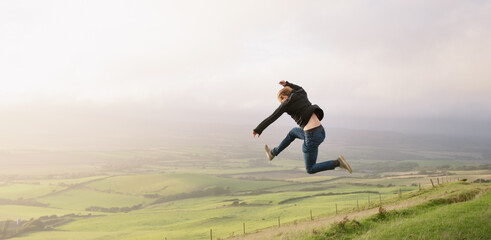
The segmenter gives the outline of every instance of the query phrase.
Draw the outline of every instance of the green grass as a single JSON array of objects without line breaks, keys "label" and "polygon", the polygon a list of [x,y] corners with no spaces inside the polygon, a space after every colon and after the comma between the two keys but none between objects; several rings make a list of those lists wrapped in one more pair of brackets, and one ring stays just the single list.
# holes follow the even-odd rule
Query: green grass
[{"label": "green grass", "polygon": [[[487,239],[491,234],[491,213],[489,205],[491,201],[491,192],[489,192],[489,185],[486,187],[472,186],[456,183],[436,190],[433,194],[439,194],[439,191],[444,191],[445,196],[431,200],[416,206],[401,210],[386,211],[375,215],[370,218],[358,221],[354,220],[346,219],[324,230],[318,231],[314,234],[307,235],[300,238],[305,240],[330,239]],[[478,193],[483,193],[474,198]],[[426,191],[423,195],[427,195]]]},{"label": "green grass", "polygon": [[97,192],[92,190],[86,189],[73,189],[38,199],[39,202],[48,204],[52,207],[71,210],[78,211],[83,211],[87,208],[93,206],[104,207],[108,208],[113,207],[130,207],[134,205],[150,203],[152,200],[134,196],[118,194],[113,194],[102,192]]},{"label": "green grass", "polygon": [[235,192],[259,189],[260,188],[272,187],[286,185],[287,183],[279,181],[256,181],[225,178],[202,174],[153,174],[149,175],[139,175],[117,176],[90,183],[85,186],[102,191],[109,191],[128,194],[134,194],[138,195],[154,193],[164,196],[172,195],[200,190],[213,187],[228,188],[231,192]]},{"label": "green grass", "polygon": [[[59,216],[68,214],[75,213],[73,210],[55,208],[43,207],[25,206],[13,205],[0,205],[0,220],[8,220],[6,219],[15,220],[19,219],[26,220],[33,218],[38,218],[42,216],[46,216],[57,215]],[[87,214],[87,212],[83,211],[77,211],[76,213]]]},{"label": "green grass", "polygon": [[91,177],[71,178],[54,179],[34,180],[20,180],[15,182],[18,183],[33,184],[38,185],[50,185],[63,186],[80,184],[92,181],[103,178],[105,178],[108,176],[89,176]]},{"label": "green grass", "polygon": [[454,166],[462,166],[466,164],[466,163],[467,162],[458,160],[450,159],[446,159],[438,160],[432,159],[434,160],[409,160],[399,161],[402,162],[413,162],[417,163],[420,167],[432,167],[449,165]]},{"label": "green grass", "polygon": [[359,238],[363,239],[387,239],[391,238],[404,239],[412,238],[421,239],[487,239],[491,234],[491,214],[489,211],[489,202],[491,202],[491,193],[487,193],[477,199],[467,202],[451,204],[452,205],[441,205],[422,207],[419,209],[414,209],[414,213],[403,220],[391,222],[388,226],[371,229],[372,230]]},{"label": "green grass", "polygon": [[[14,239],[149,239],[209,239],[209,229],[213,229],[215,239],[241,234],[244,222],[248,233],[277,225],[280,216],[282,225],[310,219],[310,210],[312,210],[314,218],[319,218],[334,215],[337,203],[339,213],[346,213],[356,211],[357,199],[361,210],[367,206],[367,197],[370,196],[372,207],[379,202],[379,194],[370,193],[348,194],[359,191],[375,191],[381,194],[384,205],[398,202],[397,193],[400,188],[404,192],[402,201],[428,197],[449,195],[468,187],[477,185],[447,184],[438,186],[434,190],[427,186],[423,191],[408,192],[419,188],[409,185],[415,179],[398,179],[394,181],[400,186],[385,187],[376,187],[377,184],[391,183],[392,179],[382,178],[369,179],[354,175],[348,177],[314,176],[293,181],[256,181],[226,178],[202,174],[175,173],[171,174],[147,174],[116,176],[107,178],[98,178],[73,181],[83,185],[67,190],[34,199],[57,208],[35,208],[19,206],[0,206],[0,217],[5,216],[10,219],[20,218],[14,212],[22,212],[21,219],[55,214],[82,213],[85,208],[90,206],[111,207],[127,207],[142,203],[146,204],[144,208],[126,213],[103,213],[100,217],[77,220],[50,231],[25,234]],[[155,191],[162,195],[167,190],[173,190],[167,193],[172,194],[206,188],[215,186],[229,188],[232,192],[227,195],[201,197],[150,205],[155,199],[142,198],[142,194]],[[268,190],[257,194],[251,194],[251,190]],[[318,195],[330,193],[348,193],[341,195]],[[284,204],[278,204],[286,199],[291,199]],[[367,230],[357,235],[367,234]],[[235,200],[239,205],[233,205]]]},{"label": "green grass", "polygon": [[11,184],[0,187],[0,198],[14,200],[21,198],[26,199],[39,197],[50,193],[54,191],[58,191],[64,188],[63,187],[55,186],[43,185],[21,184]]},{"label": "green grass", "polygon": [[[238,234],[242,232],[242,224],[246,222],[248,231],[267,228],[276,225],[278,216],[281,217],[281,221],[285,223],[309,219],[311,209],[315,217],[335,214],[335,203],[338,203],[338,210],[355,208],[357,198],[365,199],[366,195],[360,194],[346,195],[320,196],[301,199],[287,204],[278,204],[281,200],[302,196],[311,196],[321,193],[329,193],[325,191],[314,191],[308,192],[302,191],[300,192],[283,192],[244,196],[224,196],[197,198],[165,203],[156,205],[152,205],[147,208],[127,213],[112,214],[107,216],[77,221],[58,228],[63,232],[51,232],[53,239],[58,239],[57,235],[60,234],[59,240],[66,236],[66,232],[70,232],[82,234],[86,232],[92,235],[97,232],[109,239],[117,239],[121,232],[128,232],[127,239],[157,239],[162,236],[166,236],[170,239],[206,239],[206,235],[210,228],[214,229],[215,235],[222,238],[228,236],[232,233]],[[246,205],[232,206],[233,199],[238,199],[239,203],[246,203]],[[359,189],[340,188],[335,192],[340,192]],[[40,233],[34,236],[46,236]],[[392,195],[389,191],[388,196]]]},{"label": "green grass", "polygon": [[[57,230],[52,230],[54,231],[50,231],[31,233],[29,233],[16,237],[10,239],[14,240],[44,240],[48,239],[53,240],[68,240],[66,239],[75,240],[99,239],[123,239],[117,237],[127,236],[129,232],[121,232],[117,233],[113,232],[69,232]],[[160,238],[153,238],[156,239],[162,239]]]}]

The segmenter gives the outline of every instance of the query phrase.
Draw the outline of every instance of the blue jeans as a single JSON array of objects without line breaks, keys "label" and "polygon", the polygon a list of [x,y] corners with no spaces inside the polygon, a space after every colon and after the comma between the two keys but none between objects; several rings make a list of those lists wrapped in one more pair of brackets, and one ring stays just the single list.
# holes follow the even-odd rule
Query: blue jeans
[{"label": "blue jeans", "polygon": [[318,146],[324,141],[325,137],[325,132],[324,127],[320,126],[305,132],[301,128],[297,127],[292,129],[280,144],[280,145],[272,150],[272,154],[276,156],[280,153],[286,148],[296,139],[300,139],[304,140],[302,148],[307,173],[312,174],[323,171],[330,170],[334,170],[334,160],[331,160],[319,163],[316,163],[318,154]]}]

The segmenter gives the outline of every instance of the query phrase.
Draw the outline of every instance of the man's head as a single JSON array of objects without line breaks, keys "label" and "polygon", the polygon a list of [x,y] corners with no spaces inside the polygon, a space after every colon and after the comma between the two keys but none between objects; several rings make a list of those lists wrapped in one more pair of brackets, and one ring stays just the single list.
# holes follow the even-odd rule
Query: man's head
[{"label": "man's head", "polygon": [[292,90],[292,88],[287,86],[287,87],[282,88],[279,92],[278,91],[277,97],[281,104],[282,103],[288,98],[288,97]]}]

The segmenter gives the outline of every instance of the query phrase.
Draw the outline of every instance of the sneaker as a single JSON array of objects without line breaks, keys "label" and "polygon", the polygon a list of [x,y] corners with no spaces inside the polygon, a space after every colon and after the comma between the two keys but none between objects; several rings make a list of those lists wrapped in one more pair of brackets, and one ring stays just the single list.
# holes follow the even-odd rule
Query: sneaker
[{"label": "sneaker", "polygon": [[350,166],[344,158],[344,157],[340,155],[337,160],[338,160],[340,165],[338,166],[341,168],[346,169],[351,175],[352,171],[352,170]]},{"label": "sneaker", "polygon": [[267,156],[270,161],[273,160],[274,156],[275,157],[272,153],[270,148],[266,145],[265,144],[264,149],[265,151]]}]

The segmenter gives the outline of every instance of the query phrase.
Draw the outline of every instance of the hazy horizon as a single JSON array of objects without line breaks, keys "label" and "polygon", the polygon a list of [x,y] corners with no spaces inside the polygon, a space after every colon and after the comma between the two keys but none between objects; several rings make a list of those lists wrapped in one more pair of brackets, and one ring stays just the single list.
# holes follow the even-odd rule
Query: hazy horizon
[{"label": "hazy horizon", "polygon": [[[322,123],[329,128],[360,129],[418,134],[491,137],[491,70],[487,65],[491,60],[491,1],[366,1],[344,2],[322,1],[315,2],[289,1],[112,1],[97,2],[77,1],[8,1],[0,1],[0,145],[34,147],[50,142],[52,146],[87,144],[103,139],[117,139],[130,142],[135,138],[166,139],[171,133],[190,126],[201,126],[211,133],[218,128],[234,126],[248,138],[255,126],[275,110],[278,104],[275,95],[280,88],[279,81],[286,80],[305,87],[311,101],[321,106],[326,114]],[[285,113],[276,124],[280,126],[295,126],[293,121]]]}]

